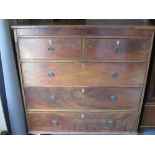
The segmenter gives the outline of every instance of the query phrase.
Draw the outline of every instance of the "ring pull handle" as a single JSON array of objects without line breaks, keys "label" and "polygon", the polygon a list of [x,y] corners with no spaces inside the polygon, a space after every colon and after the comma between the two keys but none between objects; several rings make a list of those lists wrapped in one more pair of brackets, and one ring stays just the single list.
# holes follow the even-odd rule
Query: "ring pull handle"
[{"label": "ring pull handle", "polygon": [[120,47],[117,47],[114,49],[115,53],[120,53],[121,51]]},{"label": "ring pull handle", "polygon": [[117,97],[115,96],[110,96],[110,100],[113,102],[116,102],[117,101]]},{"label": "ring pull handle", "polygon": [[106,123],[107,126],[110,127],[110,128],[115,126],[116,125],[114,120],[108,120]]},{"label": "ring pull handle", "polygon": [[53,53],[54,52],[54,48],[52,44],[52,41],[50,39],[49,42],[48,53]]},{"label": "ring pull handle", "polygon": [[59,124],[58,120],[53,120],[52,123],[53,126],[57,127]]},{"label": "ring pull handle", "polygon": [[113,72],[112,75],[113,78],[117,78],[119,75],[119,73],[115,72]]},{"label": "ring pull handle", "polygon": [[56,75],[52,72],[48,72],[48,77],[50,78],[55,76]]},{"label": "ring pull handle", "polygon": [[56,102],[56,98],[57,100],[56,96],[50,96],[50,99],[54,105]]}]

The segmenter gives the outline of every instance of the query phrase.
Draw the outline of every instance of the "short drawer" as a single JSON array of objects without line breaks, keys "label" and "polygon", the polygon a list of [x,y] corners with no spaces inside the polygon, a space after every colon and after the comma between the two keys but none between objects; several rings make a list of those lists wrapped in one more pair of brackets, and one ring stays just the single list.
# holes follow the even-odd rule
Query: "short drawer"
[{"label": "short drawer", "polygon": [[89,60],[108,61],[144,61],[147,59],[148,53],[150,49],[151,45],[151,41],[147,39],[87,39],[85,44],[86,59]]},{"label": "short drawer", "polygon": [[139,87],[143,86],[144,79],[146,70],[146,63],[23,63],[22,65],[22,69],[24,80],[24,84],[27,85],[34,86],[32,85],[43,86],[50,86],[54,87],[67,86],[78,86],[82,87],[86,86],[98,86],[100,87],[105,86],[109,87],[116,86],[120,87],[121,86],[135,86]]},{"label": "short drawer", "polygon": [[144,105],[144,110],[142,114],[142,121],[141,126],[144,127],[155,127],[155,106],[153,105],[146,105],[145,107]]},{"label": "short drawer", "polygon": [[77,38],[18,38],[19,45],[20,57],[22,59],[57,59],[59,60],[64,59],[68,60],[69,59],[82,59],[82,50],[81,39]]},{"label": "short drawer", "polygon": [[29,109],[60,110],[66,109],[69,110],[99,110],[110,109],[114,109],[118,110],[123,109],[127,110],[132,109],[137,110],[138,107],[140,102],[142,88],[108,88],[96,87],[70,88],[62,87],[64,88],[59,87],[59,88],[37,87],[25,87],[25,93],[27,108]]},{"label": "short drawer", "polygon": [[35,112],[37,113],[28,113],[28,125],[29,131],[40,131],[61,132],[107,132],[118,131],[116,132],[123,131],[136,131],[137,116],[137,112],[104,112],[98,113],[92,112],[94,113],[83,112],[85,113],[79,112],[50,112],[52,113],[47,112],[43,113]]}]

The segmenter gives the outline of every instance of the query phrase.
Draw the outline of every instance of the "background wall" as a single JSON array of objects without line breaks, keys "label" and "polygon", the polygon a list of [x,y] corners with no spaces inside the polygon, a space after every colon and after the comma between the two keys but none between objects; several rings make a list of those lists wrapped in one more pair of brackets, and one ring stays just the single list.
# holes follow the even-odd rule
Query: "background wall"
[{"label": "background wall", "polygon": [[6,132],[7,130],[6,124],[3,111],[2,106],[1,99],[1,95],[0,98],[0,133],[5,130]]},{"label": "background wall", "polygon": [[18,79],[14,56],[10,34],[8,22],[8,20],[0,20],[0,47],[2,63],[4,77],[4,81],[5,85],[7,102],[8,102],[8,107],[10,119],[12,134],[26,134],[26,131],[25,118],[23,106],[21,93],[19,85],[19,81]]}]

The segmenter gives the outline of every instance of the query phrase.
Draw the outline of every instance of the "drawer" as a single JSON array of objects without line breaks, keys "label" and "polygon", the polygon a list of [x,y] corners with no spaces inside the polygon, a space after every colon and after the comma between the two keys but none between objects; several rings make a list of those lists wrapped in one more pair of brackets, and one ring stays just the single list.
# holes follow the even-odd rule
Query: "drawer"
[{"label": "drawer", "polygon": [[85,44],[86,58],[88,60],[108,61],[144,61],[147,59],[148,53],[150,49],[151,45],[151,41],[147,39],[87,39]]},{"label": "drawer", "polygon": [[142,88],[106,88],[98,87],[70,88],[63,88],[59,87],[59,88],[37,87],[25,87],[25,92],[27,108],[30,109],[38,109],[59,110],[67,109],[82,110],[97,110],[112,109],[116,109],[118,110],[123,109],[127,110],[132,109],[137,110],[137,109],[139,105],[141,96]]},{"label": "drawer", "polygon": [[20,58],[23,59],[68,59],[82,59],[82,50],[81,39],[77,38],[19,38],[18,40],[19,44]]},{"label": "drawer", "polygon": [[142,116],[142,121],[141,126],[148,127],[155,127],[155,106],[153,105],[148,105],[150,106],[146,105],[148,106],[144,106],[144,110]]},{"label": "drawer", "polygon": [[76,112],[50,112],[52,113],[46,112],[44,113],[38,112],[34,113],[28,113],[28,125],[29,131],[38,131],[59,132],[107,132],[118,131],[116,132],[125,131],[136,131],[137,116],[137,112],[110,112],[92,113],[84,112],[86,113]]},{"label": "drawer", "polygon": [[144,79],[146,70],[146,63],[22,63],[22,70],[24,79],[24,83],[25,85],[38,86],[50,86],[54,87],[67,86],[78,86],[82,87],[86,86],[98,86],[100,87],[105,86],[109,87],[116,86],[120,87],[121,86],[135,86],[139,87],[143,86]]}]

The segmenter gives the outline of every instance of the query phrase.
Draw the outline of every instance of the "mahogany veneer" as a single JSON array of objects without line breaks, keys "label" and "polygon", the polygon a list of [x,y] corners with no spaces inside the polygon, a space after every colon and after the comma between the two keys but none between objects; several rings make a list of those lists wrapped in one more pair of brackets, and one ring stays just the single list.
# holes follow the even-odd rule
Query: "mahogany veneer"
[{"label": "mahogany veneer", "polygon": [[154,27],[147,25],[59,25],[39,25],[37,26],[13,26],[21,81],[24,102],[28,126],[28,133],[42,133],[46,134],[73,133],[124,133],[128,134],[137,132],[138,125],[144,93],[151,51],[154,32]]},{"label": "mahogany veneer", "polygon": [[58,88],[52,87],[53,88],[45,87],[25,87],[25,92],[27,107],[29,109],[37,109],[44,110],[42,109],[61,110],[69,109],[72,110],[88,110],[86,109],[93,110],[113,109],[117,110],[126,109],[126,110],[130,109],[135,110],[139,107],[140,99],[142,91],[142,88],[138,87],[139,88],[115,88],[93,87],[78,87],[74,88],[70,87],[61,88],[63,87]]}]

